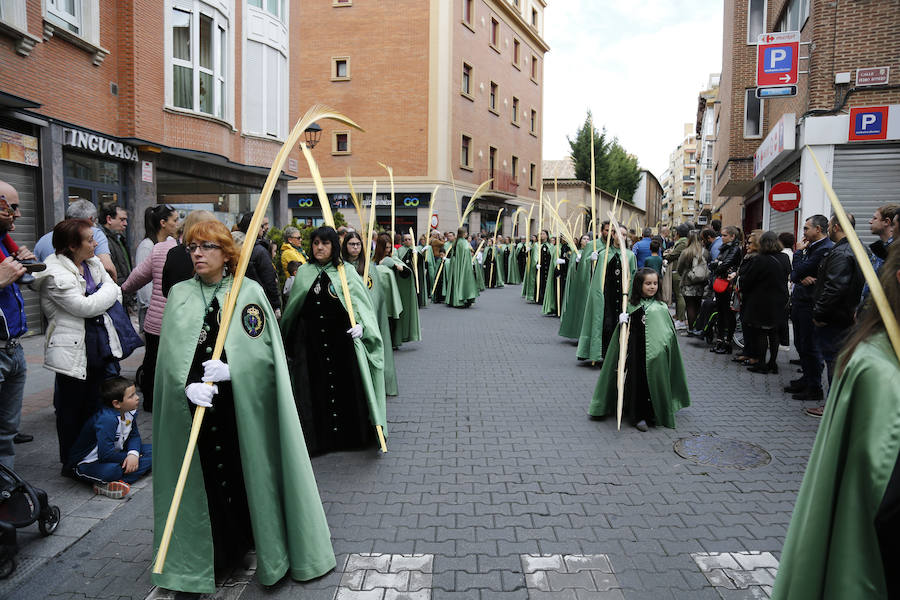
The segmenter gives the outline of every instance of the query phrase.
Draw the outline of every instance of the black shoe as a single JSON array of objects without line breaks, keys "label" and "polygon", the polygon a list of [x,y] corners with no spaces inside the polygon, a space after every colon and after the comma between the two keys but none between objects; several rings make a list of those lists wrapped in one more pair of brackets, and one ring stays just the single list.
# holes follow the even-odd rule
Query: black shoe
[{"label": "black shoe", "polygon": [[804,386],[803,386],[804,380],[804,378],[800,377],[802,378],[793,379],[790,381],[790,385],[792,386],[796,386],[806,387]]},{"label": "black shoe", "polygon": [[779,373],[779,369],[777,364],[769,364],[767,368],[768,368],[768,372],[772,374],[777,374]]},{"label": "black shoe", "polygon": [[803,392],[806,390],[806,386],[801,383],[792,381],[790,385],[783,388],[786,393],[795,394]]},{"label": "black shoe", "polygon": [[799,393],[791,395],[793,399],[803,401],[819,401],[823,400],[823,393],[821,388],[807,388],[807,389]]},{"label": "black shoe", "polygon": [[606,415],[590,415],[589,413],[589,420],[594,421],[603,421],[606,419]]},{"label": "black shoe", "polygon": [[732,354],[732,346],[729,344],[721,344],[714,349],[714,352],[718,354]]},{"label": "black shoe", "polygon": [[748,370],[749,372],[765,374],[772,373],[777,373],[777,367],[775,367],[775,371],[772,371],[770,367],[759,363],[749,366]]},{"label": "black shoe", "polygon": [[33,441],[34,436],[30,434],[17,433],[13,439],[14,444],[18,444],[27,443]]},{"label": "black shoe", "polygon": [[636,425],[636,429],[637,429],[642,432],[647,432],[649,429],[648,425],[646,421],[647,420],[640,420]]},{"label": "black shoe", "polygon": [[801,365],[801,361],[798,359],[790,359],[789,362],[789,364],[794,365]]}]

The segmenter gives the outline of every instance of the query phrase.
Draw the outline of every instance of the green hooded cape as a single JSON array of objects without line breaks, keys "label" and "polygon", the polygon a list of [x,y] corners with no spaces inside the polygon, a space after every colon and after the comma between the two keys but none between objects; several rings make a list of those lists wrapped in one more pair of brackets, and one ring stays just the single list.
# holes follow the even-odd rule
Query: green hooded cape
[{"label": "green hooded cape", "polygon": [[504,287],[505,279],[505,261],[503,260],[504,250],[504,246],[500,245],[487,246],[484,250],[484,262],[482,266],[483,270],[483,276],[486,286],[489,285],[491,276],[491,265],[493,262],[493,275],[495,282],[494,288],[500,288]]},{"label": "green hooded cape", "polygon": [[[626,311],[630,314],[642,307],[645,311],[646,369],[651,402],[658,425],[675,429],[675,412],[690,405],[690,400],[683,363],[673,321],[664,302],[644,298],[638,306],[629,305]],[[617,372],[619,352],[619,329],[622,325],[617,325],[609,344],[607,355],[600,372],[588,413],[593,416],[615,415],[617,406]]]},{"label": "green hooded cape", "polygon": [[[394,278],[391,274],[378,266],[370,265],[370,277],[373,286],[369,289],[377,316],[382,341],[391,339],[390,318],[398,319],[401,308],[400,294]],[[388,343],[383,343],[385,395],[394,396],[399,395],[398,383],[392,345]]]},{"label": "green hooded cape", "polygon": [[[385,266],[391,274],[396,283],[401,301],[401,311],[396,324],[395,334],[398,348],[404,342],[421,341],[421,335],[416,288],[415,275],[407,265],[403,262],[402,258],[389,257],[395,265],[399,265],[409,272],[409,277],[404,277],[394,268]],[[411,250],[406,247],[401,247],[400,251],[405,250],[407,254]]]},{"label": "green hooded cape", "polygon": [[[563,306],[558,335],[568,338],[575,339],[579,338],[583,322],[584,308],[590,285],[592,261],[590,260],[592,249],[590,244],[580,251],[572,252],[566,283],[563,301]],[[580,253],[580,261],[575,261],[575,256]]]},{"label": "green hooded cape", "polygon": [[519,273],[518,259],[522,244],[512,243],[509,246],[510,251],[509,255],[509,259],[506,265],[506,274],[505,283],[512,285],[517,285],[522,283],[522,279]]},{"label": "green hooded cape", "polygon": [[[346,265],[345,271],[356,321],[363,327],[363,337],[354,340],[354,347],[361,379],[366,395],[372,425],[381,425],[387,437],[384,364],[384,354],[383,343],[390,345],[390,341],[383,341],[371,297],[362,281],[361,277],[352,266]],[[282,316],[281,327],[284,336],[291,335],[294,321],[302,308],[307,294],[321,270],[325,270],[338,297],[345,309],[347,305],[338,271],[330,262],[325,267],[310,262],[298,268],[289,299]],[[370,277],[373,269],[370,265]]]},{"label": "green hooded cape", "polygon": [[850,599],[888,599],[885,569],[879,550],[877,516],[900,453],[900,367],[886,334],[882,331],[857,346],[843,372],[833,380],[787,534],[772,596],[775,600]]},{"label": "green hooded cape", "polygon": [[539,258],[539,251],[540,245],[537,243],[531,243],[527,251],[526,263],[523,281],[522,296],[529,302],[534,303],[537,279],[537,272],[536,265]]},{"label": "green hooded cape", "polygon": [[[559,256],[559,250],[561,246],[558,242],[556,245],[549,245],[551,260],[551,268],[548,274],[545,292],[542,305],[542,314],[547,315],[556,316],[557,312],[556,283],[557,265],[556,261]],[[560,296],[560,304],[562,304],[564,289],[564,285],[561,281]]]},{"label": "green hooded cape", "polygon": [[[261,287],[251,279],[244,279],[224,347],[230,368],[242,467],[258,561],[256,574],[262,585],[273,585],[286,574],[300,581],[317,578],[336,567],[329,530],[309,459],[294,399],[278,323]],[[203,322],[205,306],[197,280],[191,279],[172,286],[163,318],[158,361],[155,374],[153,429],[155,433],[153,476],[154,516],[154,551],[158,550],[193,421],[184,391]],[[215,592],[212,535],[199,452],[195,449],[163,573],[150,575],[153,584],[167,589],[204,593]],[[254,337],[243,326],[243,308],[254,304],[264,315],[262,331]],[[216,295],[222,307],[230,286],[227,281]]]},{"label": "green hooded cape", "polygon": [[[577,352],[577,358],[595,361],[603,360],[603,326],[605,306],[605,298],[602,287],[603,275],[603,260],[606,253],[605,247],[602,254],[598,251],[599,255],[585,302],[581,331],[579,337]],[[629,270],[632,282],[636,269],[636,257],[631,251],[626,249],[625,252],[630,265]],[[607,264],[620,253],[620,249],[610,243]],[[631,285],[630,280],[625,289],[630,289]]]},{"label": "green hooded cape", "polygon": [[444,268],[445,301],[448,306],[458,307],[470,305],[479,296],[472,264],[472,256],[469,243],[464,239],[457,238],[453,244],[449,260]]}]

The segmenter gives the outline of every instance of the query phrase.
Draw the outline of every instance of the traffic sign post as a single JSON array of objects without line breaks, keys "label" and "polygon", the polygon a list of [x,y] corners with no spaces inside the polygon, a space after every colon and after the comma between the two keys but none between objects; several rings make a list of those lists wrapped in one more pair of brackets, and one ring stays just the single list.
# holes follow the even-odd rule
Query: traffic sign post
[{"label": "traffic sign post", "polygon": [[757,50],[757,69],[756,82],[758,88],[791,86],[798,82],[798,72],[800,36],[800,32],[774,32],[759,34]]},{"label": "traffic sign post", "polygon": [[772,186],[768,196],[768,200],[771,207],[775,210],[781,212],[790,212],[796,209],[799,205],[801,197],[800,189],[798,185],[792,182],[781,182]]}]

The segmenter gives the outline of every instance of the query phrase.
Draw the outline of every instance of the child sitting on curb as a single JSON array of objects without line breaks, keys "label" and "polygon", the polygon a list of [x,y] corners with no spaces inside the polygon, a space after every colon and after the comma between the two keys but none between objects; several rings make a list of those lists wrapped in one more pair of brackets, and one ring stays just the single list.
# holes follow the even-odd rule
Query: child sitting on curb
[{"label": "child sitting on curb", "polygon": [[101,407],[85,424],[70,454],[68,467],[73,468],[77,478],[93,484],[94,493],[117,499],[124,497],[130,492],[130,485],[151,469],[152,455],[152,444],[142,444],[136,418],[139,399],[133,382],[123,377],[116,377],[104,381],[101,387]]}]

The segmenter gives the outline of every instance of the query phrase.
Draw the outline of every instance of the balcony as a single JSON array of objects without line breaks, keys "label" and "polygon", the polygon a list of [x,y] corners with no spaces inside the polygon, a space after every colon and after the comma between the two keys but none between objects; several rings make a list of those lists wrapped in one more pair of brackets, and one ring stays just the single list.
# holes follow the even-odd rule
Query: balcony
[{"label": "balcony", "polygon": [[513,179],[513,174],[497,170],[483,169],[479,171],[479,180],[482,181],[489,179],[493,180],[489,189],[495,191],[512,195],[517,195],[518,183]]}]

